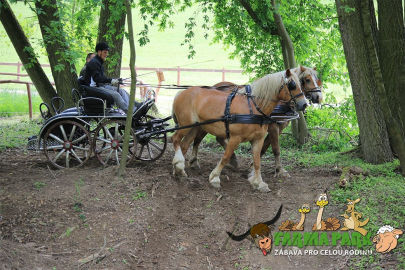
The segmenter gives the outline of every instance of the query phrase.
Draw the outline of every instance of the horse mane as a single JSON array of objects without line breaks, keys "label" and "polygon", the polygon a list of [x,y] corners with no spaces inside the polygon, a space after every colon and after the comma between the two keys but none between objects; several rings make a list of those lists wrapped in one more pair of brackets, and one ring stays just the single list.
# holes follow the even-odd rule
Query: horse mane
[{"label": "horse mane", "polygon": [[[270,102],[277,96],[281,86],[285,83],[283,78],[287,75],[285,70],[280,72],[269,74],[255,81],[251,85],[252,95],[256,97],[256,101],[259,107],[266,106]],[[299,80],[297,75],[293,72],[291,72],[291,76],[298,86],[299,84]],[[242,87],[238,92],[242,94],[246,93],[246,89]]]}]

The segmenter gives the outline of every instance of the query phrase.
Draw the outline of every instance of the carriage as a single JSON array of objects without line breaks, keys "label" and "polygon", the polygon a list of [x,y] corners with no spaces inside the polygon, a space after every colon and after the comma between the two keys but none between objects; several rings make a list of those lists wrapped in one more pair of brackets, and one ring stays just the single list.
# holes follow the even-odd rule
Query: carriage
[{"label": "carriage", "polygon": [[[45,121],[38,135],[30,137],[27,149],[43,151],[49,162],[55,167],[61,169],[81,166],[94,155],[102,165],[118,165],[122,159],[123,145],[125,129],[126,114],[121,110],[113,107],[113,98],[105,93],[100,93],[97,89],[87,86],[80,86],[80,89],[72,89],[72,96],[76,107],[64,109],[64,99],[55,96],[50,103],[56,115],[51,116],[49,104],[41,103],[40,108],[41,116]],[[128,160],[136,159],[144,161],[153,161],[159,158],[164,153],[167,143],[167,137],[166,132],[157,132],[164,130],[167,125],[167,121],[172,117],[167,117],[163,119],[154,117],[148,114],[154,103],[154,91],[148,93],[142,103],[138,104],[133,114],[131,123]],[[145,132],[149,136],[142,136]]]}]

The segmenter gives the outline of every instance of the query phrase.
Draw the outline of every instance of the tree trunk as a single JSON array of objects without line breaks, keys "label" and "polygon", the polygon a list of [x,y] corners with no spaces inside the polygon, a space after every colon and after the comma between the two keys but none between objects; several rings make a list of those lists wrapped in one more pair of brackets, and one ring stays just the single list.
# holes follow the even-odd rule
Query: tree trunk
[{"label": "tree trunk", "polygon": [[43,101],[50,104],[52,97],[56,96],[56,93],[48,78],[43,70],[34,53],[34,51],[29,41],[25,35],[22,28],[16,18],[7,1],[5,0],[0,0],[0,19],[20,59]]},{"label": "tree trunk", "polygon": [[136,74],[135,65],[136,55],[134,37],[133,31],[132,16],[130,0],[126,0],[125,3],[127,13],[128,21],[128,33],[130,48],[130,60],[131,80],[130,97],[130,101],[126,120],[126,124],[124,136],[123,155],[118,173],[119,178],[123,174],[126,166],[127,154],[128,154],[129,146],[130,131],[132,127],[132,116],[134,104],[136,88]]},{"label": "tree trunk", "polygon": [[68,57],[70,56],[68,45],[65,38],[62,24],[60,20],[57,4],[55,0],[41,1],[37,0],[35,3],[36,11],[43,39],[46,49],[51,69],[58,95],[63,98],[67,107],[74,106],[71,96],[71,89],[77,87],[77,75],[73,61]]},{"label": "tree trunk", "polygon": [[[385,50],[391,46],[386,43],[393,43],[399,47],[392,47],[395,52],[401,47],[400,34],[403,30],[403,24],[396,30],[402,30],[397,32],[388,29],[386,22],[386,18],[381,18],[387,15],[390,21],[394,18],[395,23],[401,23],[395,19],[402,18],[402,8],[398,9],[401,11],[399,14],[390,8],[390,12],[383,8],[383,12],[379,14],[379,20],[384,22],[380,27],[378,40],[381,41],[379,48],[382,57],[378,57],[372,29],[371,20],[375,17],[375,13],[372,0],[362,0],[360,6],[362,15],[362,19],[364,31],[365,42],[369,57],[371,66],[376,83],[375,88],[377,95],[384,117],[392,147],[394,151],[398,156],[401,166],[402,174],[405,175],[405,144],[402,125],[399,116],[401,110],[397,108],[401,105],[391,99],[397,99],[396,92],[399,92],[394,86],[400,87],[399,80],[402,76],[397,74],[396,70],[397,64],[395,60],[402,58],[391,58],[394,56],[399,57],[404,55],[398,55],[394,52],[389,52]],[[384,35],[383,31],[387,31],[388,35],[381,39]],[[397,107],[393,109],[392,104],[395,104]],[[387,76],[383,80],[383,74]],[[392,24],[391,28],[396,28]],[[390,90],[394,93],[388,93]],[[399,2],[394,0],[391,3],[395,2]],[[383,55],[384,51],[387,55]],[[383,68],[387,69],[384,72]]]},{"label": "tree trunk", "polygon": [[[273,9],[273,14],[275,22],[277,27],[283,54],[284,64],[285,68],[292,68],[296,67],[296,64],[294,51],[294,47],[290,37],[284,25],[281,17],[278,11],[278,7],[276,2],[273,0],[271,2]],[[303,112],[299,112],[300,119],[292,121],[292,132],[298,144],[299,145],[303,145],[308,140],[309,134],[307,126]]]},{"label": "tree trunk", "polygon": [[120,77],[122,53],[123,42],[125,27],[126,12],[124,0],[103,0],[103,4],[100,11],[99,26],[99,30],[98,35],[97,42],[103,41],[108,43],[110,47],[109,56],[106,61],[104,65],[106,66],[105,70],[106,76],[114,78]]},{"label": "tree trunk", "polygon": [[379,30],[377,35],[378,45],[378,57],[380,64],[386,93],[393,118],[398,122],[402,131],[402,137],[405,138],[405,93],[404,89],[405,85],[405,35],[402,4],[401,0],[384,1],[378,0],[378,10],[379,14],[378,19]]},{"label": "tree trunk", "polygon": [[[365,161],[373,163],[381,163],[391,161],[393,157],[388,138],[387,128],[379,100],[377,98],[377,87],[382,81],[379,82],[374,73],[372,63],[375,59],[371,59],[368,50],[365,46],[366,40],[364,39],[365,35],[363,27],[363,19],[359,0],[336,0],[336,4],[340,30],[350,78],[356,110],[360,133],[361,149]],[[347,7],[354,8],[354,10],[346,11]]]}]

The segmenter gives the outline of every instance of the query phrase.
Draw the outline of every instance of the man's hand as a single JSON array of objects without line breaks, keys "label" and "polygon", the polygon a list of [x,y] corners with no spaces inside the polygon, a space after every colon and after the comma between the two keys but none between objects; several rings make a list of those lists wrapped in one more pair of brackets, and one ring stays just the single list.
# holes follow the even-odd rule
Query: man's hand
[{"label": "man's hand", "polygon": [[111,84],[114,86],[116,86],[120,83],[120,79],[115,79],[115,78],[111,80]]}]

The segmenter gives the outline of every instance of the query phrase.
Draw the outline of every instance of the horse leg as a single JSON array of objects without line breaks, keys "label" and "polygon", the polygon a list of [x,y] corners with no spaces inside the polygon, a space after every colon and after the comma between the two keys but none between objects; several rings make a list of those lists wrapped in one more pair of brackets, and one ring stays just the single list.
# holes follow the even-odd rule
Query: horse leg
[{"label": "horse leg", "polygon": [[[260,156],[262,156],[264,155],[271,144],[271,138],[270,134],[267,134],[267,135],[264,140],[262,148],[260,154]],[[250,173],[249,173],[248,177],[252,177],[253,176],[255,172],[253,164],[253,162],[252,161],[249,165],[250,169]],[[271,133],[270,132],[270,127],[272,124],[269,125],[268,133]]]},{"label": "horse leg", "polygon": [[173,175],[176,176],[182,176],[187,177],[187,175],[184,169],[185,169],[185,160],[181,147],[181,142],[183,138],[188,132],[190,130],[186,130],[182,129],[184,130],[177,130],[173,136],[171,138],[173,145],[175,153],[175,155],[172,161],[173,169]]},{"label": "horse leg", "polygon": [[237,136],[235,136],[230,138],[226,146],[225,152],[223,156],[215,168],[211,173],[209,177],[209,181],[212,186],[216,188],[220,188],[220,179],[219,177],[223,168],[229,161],[235,149],[239,144],[241,142],[241,138]]},{"label": "horse leg", "polygon": [[261,139],[251,142],[253,154],[253,174],[249,175],[248,180],[251,185],[256,189],[262,192],[269,192],[270,190],[267,184],[262,180],[260,168],[260,163],[261,155],[260,155],[263,144],[264,138],[261,138]]},{"label": "horse leg", "polygon": [[184,136],[180,144],[180,145],[182,152],[183,156],[185,156],[188,150],[191,143],[195,138],[197,134],[198,130],[197,128],[191,128],[188,133]]},{"label": "horse leg", "polygon": [[189,166],[191,167],[200,169],[200,165],[198,161],[198,149],[200,144],[207,133],[203,130],[200,128],[199,128],[193,144],[192,154],[191,158],[189,162]]},{"label": "horse leg", "polygon": [[275,172],[274,177],[282,177],[289,178],[290,176],[286,170],[283,167],[281,163],[280,153],[279,136],[283,127],[276,123],[274,124],[269,125],[269,129],[268,131],[270,139],[269,140],[271,144],[273,153],[275,158]]},{"label": "horse leg", "polygon": [[[237,158],[235,154],[236,153],[232,153],[232,155],[228,164],[230,166],[235,169],[239,168],[238,167],[238,163]],[[221,137],[216,137],[216,140],[225,150],[227,146],[227,144],[225,139]]]}]

